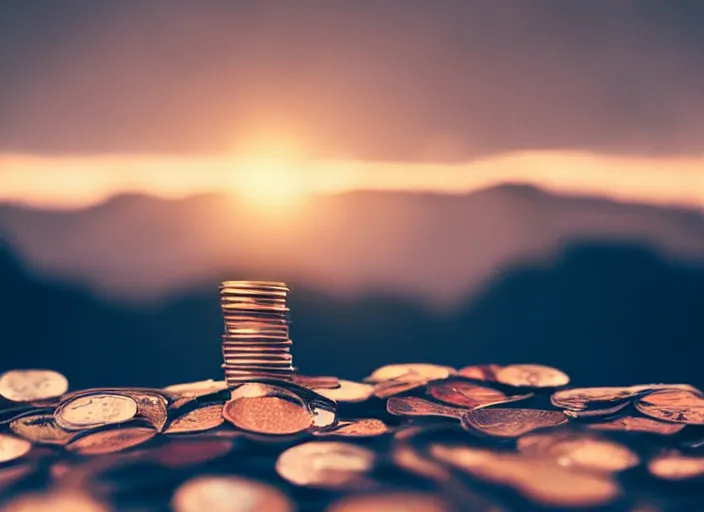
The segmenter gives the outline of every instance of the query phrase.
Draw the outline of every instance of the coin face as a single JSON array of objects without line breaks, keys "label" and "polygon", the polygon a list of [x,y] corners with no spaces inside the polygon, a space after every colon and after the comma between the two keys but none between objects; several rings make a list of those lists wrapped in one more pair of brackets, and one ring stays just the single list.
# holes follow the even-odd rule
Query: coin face
[{"label": "coin face", "polygon": [[450,512],[454,509],[438,496],[429,493],[413,492],[389,492],[380,493],[356,495],[343,498],[333,503],[327,508],[325,512],[369,512],[374,511],[397,512]]},{"label": "coin face", "polygon": [[373,469],[375,461],[375,454],[371,450],[357,445],[339,442],[332,442],[314,441],[291,447],[282,453],[278,458],[276,464],[276,471],[283,478],[294,485],[323,488],[348,489],[363,486],[365,481],[364,476]]},{"label": "coin face", "polygon": [[508,385],[516,387],[548,388],[566,386],[569,382],[569,377],[563,372],[557,369],[543,365],[531,364],[517,364],[504,367],[497,371],[495,377],[498,382]]},{"label": "coin face", "polygon": [[663,435],[673,435],[685,428],[685,424],[679,423],[668,423],[645,417],[631,416],[626,416],[601,423],[593,423],[588,425],[587,428],[594,430],[637,432],[642,432]]},{"label": "coin face", "polygon": [[15,460],[25,455],[31,450],[32,446],[29,441],[6,434],[0,434],[0,463],[3,463]]},{"label": "coin face", "polygon": [[408,396],[403,397],[392,397],[387,402],[387,412],[396,416],[441,416],[455,418],[461,418],[468,410],[456,407],[452,407],[427,400],[418,397]]},{"label": "coin face", "polygon": [[243,397],[232,400],[226,403],[222,413],[225,419],[236,427],[246,431],[260,434],[287,435],[303,431],[313,426],[314,417],[303,403],[277,396],[265,396],[263,397]]},{"label": "coin face", "polygon": [[241,477],[229,476],[199,476],[185,482],[176,491],[172,499],[172,507],[175,512],[258,512],[262,511],[273,512],[293,512],[294,506],[290,499],[277,488],[264,483]]},{"label": "coin face", "polygon": [[435,443],[430,449],[430,453],[439,460],[449,464],[481,480],[511,487],[520,495],[538,505],[558,508],[573,507],[594,507],[607,505],[620,497],[621,489],[610,475],[589,472],[560,466],[541,459],[535,459],[508,453],[496,453],[486,450],[461,446],[450,446]]},{"label": "coin face", "polygon": [[498,437],[517,437],[537,429],[561,425],[567,422],[568,418],[562,412],[533,409],[486,408],[468,411],[461,418],[463,427],[471,431]]},{"label": "coin face", "polygon": [[465,381],[441,381],[427,385],[427,392],[434,398],[443,402],[463,407],[471,408],[504,403],[530,398],[532,394],[517,395],[509,396],[502,392],[488,387],[482,386]]},{"label": "coin face", "polygon": [[653,475],[664,480],[677,481],[704,477],[704,457],[687,456],[677,453],[663,455],[652,459],[648,462],[648,470]]},{"label": "coin face", "polygon": [[694,425],[704,425],[704,397],[697,393],[688,390],[676,389],[655,391],[640,398],[636,404],[636,408],[642,413],[653,418],[670,422],[680,423]]},{"label": "coin face", "polygon": [[77,437],[66,446],[67,450],[79,453],[85,455],[95,455],[113,453],[129,449],[150,440],[156,435],[156,431],[152,429],[141,427],[123,427],[100,431]]},{"label": "coin face", "polygon": [[318,436],[331,436],[354,437],[373,437],[385,434],[389,431],[388,427],[383,421],[372,418],[348,420],[342,420],[330,430],[324,430],[313,433]]},{"label": "coin face", "polygon": [[107,393],[98,393],[79,396],[61,404],[54,413],[54,419],[59,426],[67,430],[82,430],[129,421],[137,415],[137,402],[129,396]]},{"label": "coin face", "polygon": [[368,399],[373,395],[374,387],[368,384],[355,382],[346,380],[339,380],[339,387],[332,389],[317,389],[316,391],[320,394],[328,398],[337,402],[351,403],[362,402]]},{"label": "coin face", "polygon": [[75,433],[64,430],[55,423],[53,414],[43,414],[39,413],[21,417],[11,422],[9,426],[12,431],[19,436],[34,443],[63,445],[76,435]]},{"label": "coin face", "polygon": [[0,395],[10,400],[17,402],[27,402],[38,401],[57,397],[65,393],[68,388],[68,381],[63,375],[57,372],[49,370],[36,370],[13,370],[6,372],[0,376]]},{"label": "coin face", "polygon": [[390,380],[403,379],[407,381],[412,380],[423,380],[428,381],[433,380],[444,379],[455,373],[454,369],[450,367],[431,364],[415,363],[409,364],[394,364],[382,366],[376,370],[365,380],[375,383]]},{"label": "coin face", "polygon": [[519,451],[525,454],[552,458],[561,466],[575,466],[580,468],[598,471],[613,472],[622,471],[637,466],[640,462],[639,456],[627,447],[615,442],[587,435],[569,434],[532,434],[520,438],[517,443]]},{"label": "coin face", "polygon": [[189,433],[205,431],[216,428],[224,423],[223,411],[223,406],[219,404],[215,404],[192,410],[183,415],[176,418],[171,422],[165,432],[167,434]]},{"label": "coin face", "polygon": [[124,394],[133,400],[137,405],[137,415],[148,420],[159,432],[163,429],[168,419],[168,402],[166,398],[158,393],[138,392],[128,392]]}]

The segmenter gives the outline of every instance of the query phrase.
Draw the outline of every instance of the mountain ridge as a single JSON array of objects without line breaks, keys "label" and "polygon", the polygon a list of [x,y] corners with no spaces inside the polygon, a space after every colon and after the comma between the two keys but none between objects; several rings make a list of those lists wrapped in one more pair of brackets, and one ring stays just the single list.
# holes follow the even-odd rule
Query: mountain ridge
[{"label": "mountain ridge", "polygon": [[233,267],[252,274],[305,282],[343,298],[389,290],[393,295],[411,297],[429,307],[450,307],[478,292],[505,269],[528,261],[550,262],[567,243],[595,240],[641,244],[681,262],[704,260],[704,216],[695,210],[619,202],[592,196],[563,196],[515,182],[460,195],[429,193],[366,191],[314,197],[297,209],[275,212],[258,210],[239,199],[221,194],[203,194],[176,200],[129,194],[83,210],[56,211],[6,206],[0,209],[0,235],[7,239],[33,272],[79,283],[97,292],[122,301],[155,301],[196,285]]}]

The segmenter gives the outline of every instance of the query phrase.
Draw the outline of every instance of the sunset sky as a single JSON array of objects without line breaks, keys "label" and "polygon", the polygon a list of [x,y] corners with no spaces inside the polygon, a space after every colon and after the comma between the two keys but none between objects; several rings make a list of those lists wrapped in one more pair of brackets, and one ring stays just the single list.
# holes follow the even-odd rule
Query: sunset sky
[{"label": "sunset sky", "polygon": [[673,0],[512,1],[390,0],[372,2],[272,1],[213,1],[69,0],[49,3],[0,0],[0,199],[52,206],[77,206],[98,202],[115,193],[137,191],[173,197],[212,191],[234,192],[256,200],[284,201],[308,192],[338,192],[363,188],[461,192],[505,181],[523,181],[561,191],[606,195],[623,199],[704,207],[704,3]]}]

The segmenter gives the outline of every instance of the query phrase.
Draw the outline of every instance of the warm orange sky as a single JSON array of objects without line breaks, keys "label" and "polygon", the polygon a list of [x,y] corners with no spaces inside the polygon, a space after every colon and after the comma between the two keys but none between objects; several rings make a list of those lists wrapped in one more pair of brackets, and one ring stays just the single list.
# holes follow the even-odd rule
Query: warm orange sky
[{"label": "warm orange sky", "polygon": [[704,202],[704,32],[704,2],[525,1],[386,0],[382,2],[326,2],[318,0],[202,1],[171,0],[166,9],[161,2],[75,0],[68,3],[7,2],[0,16],[0,199],[66,207],[94,203],[116,193],[136,191],[169,196],[228,190],[267,202],[288,200],[300,193],[382,188],[460,192],[507,181],[521,181],[560,191],[605,195],[630,200],[703,206]]},{"label": "warm orange sky", "polygon": [[77,207],[99,202],[112,195],[127,192],[138,192],[169,197],[179,197],[206,192],[234,192],[254,201],[284,201],[310,193],[333,193],[361,189],[424,190],[456,193],[469,191],[503,182],[524,182],[561,192],[603,195],[619,199],[704,207],[704,158],[622,157],[581,152],[553,151],[534,151],[506,153],[463,164],[426,164],[327,160],[307,160],[293,153],[260,151],[245,157],[221,156],[112,155],[64,156],[0,155],[0,201],[14,201],[44,206]]}]

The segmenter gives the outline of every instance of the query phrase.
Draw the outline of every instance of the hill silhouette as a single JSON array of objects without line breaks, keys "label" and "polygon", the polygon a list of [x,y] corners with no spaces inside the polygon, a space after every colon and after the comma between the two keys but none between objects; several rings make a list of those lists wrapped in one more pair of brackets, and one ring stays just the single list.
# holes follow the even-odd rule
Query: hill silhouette
[{"label": "hill silhouette", "polygon": [[[336,298],[292,283],[294,362],[306,374],[332,374],[358,379],[384,363],[423,361],[461,366],[474,363],[541,362],[559,367],[571,374],[576,384],[622,384],[653,381],[688,382],[704,387],[700,361],[704,355],[704,267],[670,262],[644,246],[587,242],[571,245],[550,263],[517,265],[502,274],[452,314],[434,314],[408,300],[376,295],[357,300]],[[218,275],[189,291],[158,304],[125,306],[112,304],[76,286],[41,278],[29,273],[6,245],[0,249],[0,305],[1,340],[0,369],[20,367],[50,367],[65,372],[74,387],[121,385],[159,385],[205,378],[221,378],[219,337],[222,330],[217,295]]]},{"label": "hill silhouette", "polygon": [[588,239],[646,245],[676,261],[704,261],[704,215],[698,211],[619,202],[601,198],[557,195],[524,185],[508,184],[461,195],[379,191],[313,197],[290,210],[265,211],[226,195],[204,195],[175,200],[135,195],[120,196],[90,208],[70,211],[45,210],[6,205],[0,207],[0,237],[6,238],[31,271],[77,282],[105,296],[130,302],[163,300],[198,286],[213,275],[236,269],[255,276],[270,275],[289,281],[299,281],[338,298],[390,293],[441,309],[456,306],[466,297],[478,292],[508,267],[529,262],[551,262],[568,243]]}]

